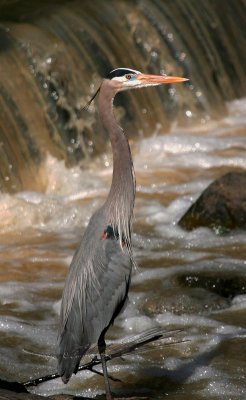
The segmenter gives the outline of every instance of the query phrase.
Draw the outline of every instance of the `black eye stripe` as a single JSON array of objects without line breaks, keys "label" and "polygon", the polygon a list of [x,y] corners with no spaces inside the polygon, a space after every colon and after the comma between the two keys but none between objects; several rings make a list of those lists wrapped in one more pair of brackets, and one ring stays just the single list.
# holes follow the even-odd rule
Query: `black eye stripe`
[{"label": "black eye stripe", "polygon": [[119,68],[117,69],[116,69],[112,71],[108,74],[107,79],[112,79],[116,77],[121,77],[127,75],[131,75],[136,73],[138,72],[130,69]]}]

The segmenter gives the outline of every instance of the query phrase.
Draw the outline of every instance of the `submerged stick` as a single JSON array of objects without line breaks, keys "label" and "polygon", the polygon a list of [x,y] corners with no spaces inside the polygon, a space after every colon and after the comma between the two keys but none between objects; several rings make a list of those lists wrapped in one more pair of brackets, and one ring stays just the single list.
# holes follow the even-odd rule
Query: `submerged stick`
[{"label": "submerged stick", "polygon": [[[121,344],[112,344],[107,347],[106,361],[108,361],[121,356],[132,353],[134,351],[145,346],[150,343],[154,342],[161,339],[165,339],[169,341],[164,344],[165,346],[178,343],[184,342],[186,340],[176,340],[169,334],[176,334],[182,331],[179,329],[168,331],[161,328],[154,328],[138,335],[132,336],[125,341]],[[24,382],[23,383],[24,387],[35,386],[40,384],[60,377],[57,373],[53,373],[48,375]],[[95,356],[90,362],[80,365],[77,372],[85,370],[88,370],[95,373],[99,372],[93,369],[93,368],[101,363],[101,359]],[[117,380],[116,378],[110,377],[113,380]]]}]

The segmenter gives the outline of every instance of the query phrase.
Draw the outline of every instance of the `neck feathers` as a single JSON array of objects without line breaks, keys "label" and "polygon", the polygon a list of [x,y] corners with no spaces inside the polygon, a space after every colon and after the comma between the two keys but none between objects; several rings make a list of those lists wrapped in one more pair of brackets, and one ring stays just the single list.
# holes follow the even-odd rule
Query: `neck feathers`
[{"label": "neck feathers", "polygon": [[108,131],[111,143],[113,155],[113,174],[111,186],[109,194],[104,206],[107,214],[108,223],[113,227],[114,231],[118,233],[121,246],[125,244],[130,252],[131,254],[131,230],[133,211],[135,196],[135,179],[131,153],[128,141],[122,129],[118,126],[113,113],[113,101],[115,93],[110,86],[108,81],[104,81],[101,87],[99,95],[99,111],[102,122],[106,130]]}]

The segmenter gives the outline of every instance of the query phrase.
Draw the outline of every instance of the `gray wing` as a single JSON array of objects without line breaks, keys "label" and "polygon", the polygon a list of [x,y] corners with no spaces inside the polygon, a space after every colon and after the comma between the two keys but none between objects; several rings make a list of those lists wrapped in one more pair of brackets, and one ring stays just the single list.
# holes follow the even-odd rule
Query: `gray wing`
[{"label": "gray wing", "polygon": [[109,326],[121,310],[126,299],[131,276],[132,262],[128,252],[121,249],[118,239],[100,239],[100,228],[92,230],[88,227],[81,244],[73,259],[65,285],[62,302],[61,311],[61,322],[58,343],[58,371],[64,382],[68,381],[74,371],[76,373],[81,358],[92,344],[97,342],[102,332],[106,331]]}]

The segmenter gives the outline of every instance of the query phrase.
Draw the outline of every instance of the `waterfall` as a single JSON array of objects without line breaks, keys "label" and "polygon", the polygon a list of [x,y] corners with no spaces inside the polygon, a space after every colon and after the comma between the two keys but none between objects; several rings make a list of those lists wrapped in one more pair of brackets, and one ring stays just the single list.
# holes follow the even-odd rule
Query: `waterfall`
[{"label": "waterfall", "polygon": [[23,190],[45,190],[45,178],[40,167],[47,153],[65,161],[68,167],[105,149],[107,138],[95,116],[94,105],[88,112],[82,109],[86,102],[110,70],[117,67],[128,67],[148,73],[162,73],[179,75],[191,79],[187,84],[123,93],[116,100],[116,114],[130,137],[148,135],[158,131],[168,132],[172,123],[188,127],[195,123],[203,124],[226,113],[226,102],[246,95],[246,84],[244,67],[246,63],[245,4],[244,0],[232,1],[209,0],[205,2],[187,0],[91,1],[25,1],[17,0],[9,2],[0,1],[0,190],[11,192]]}]

